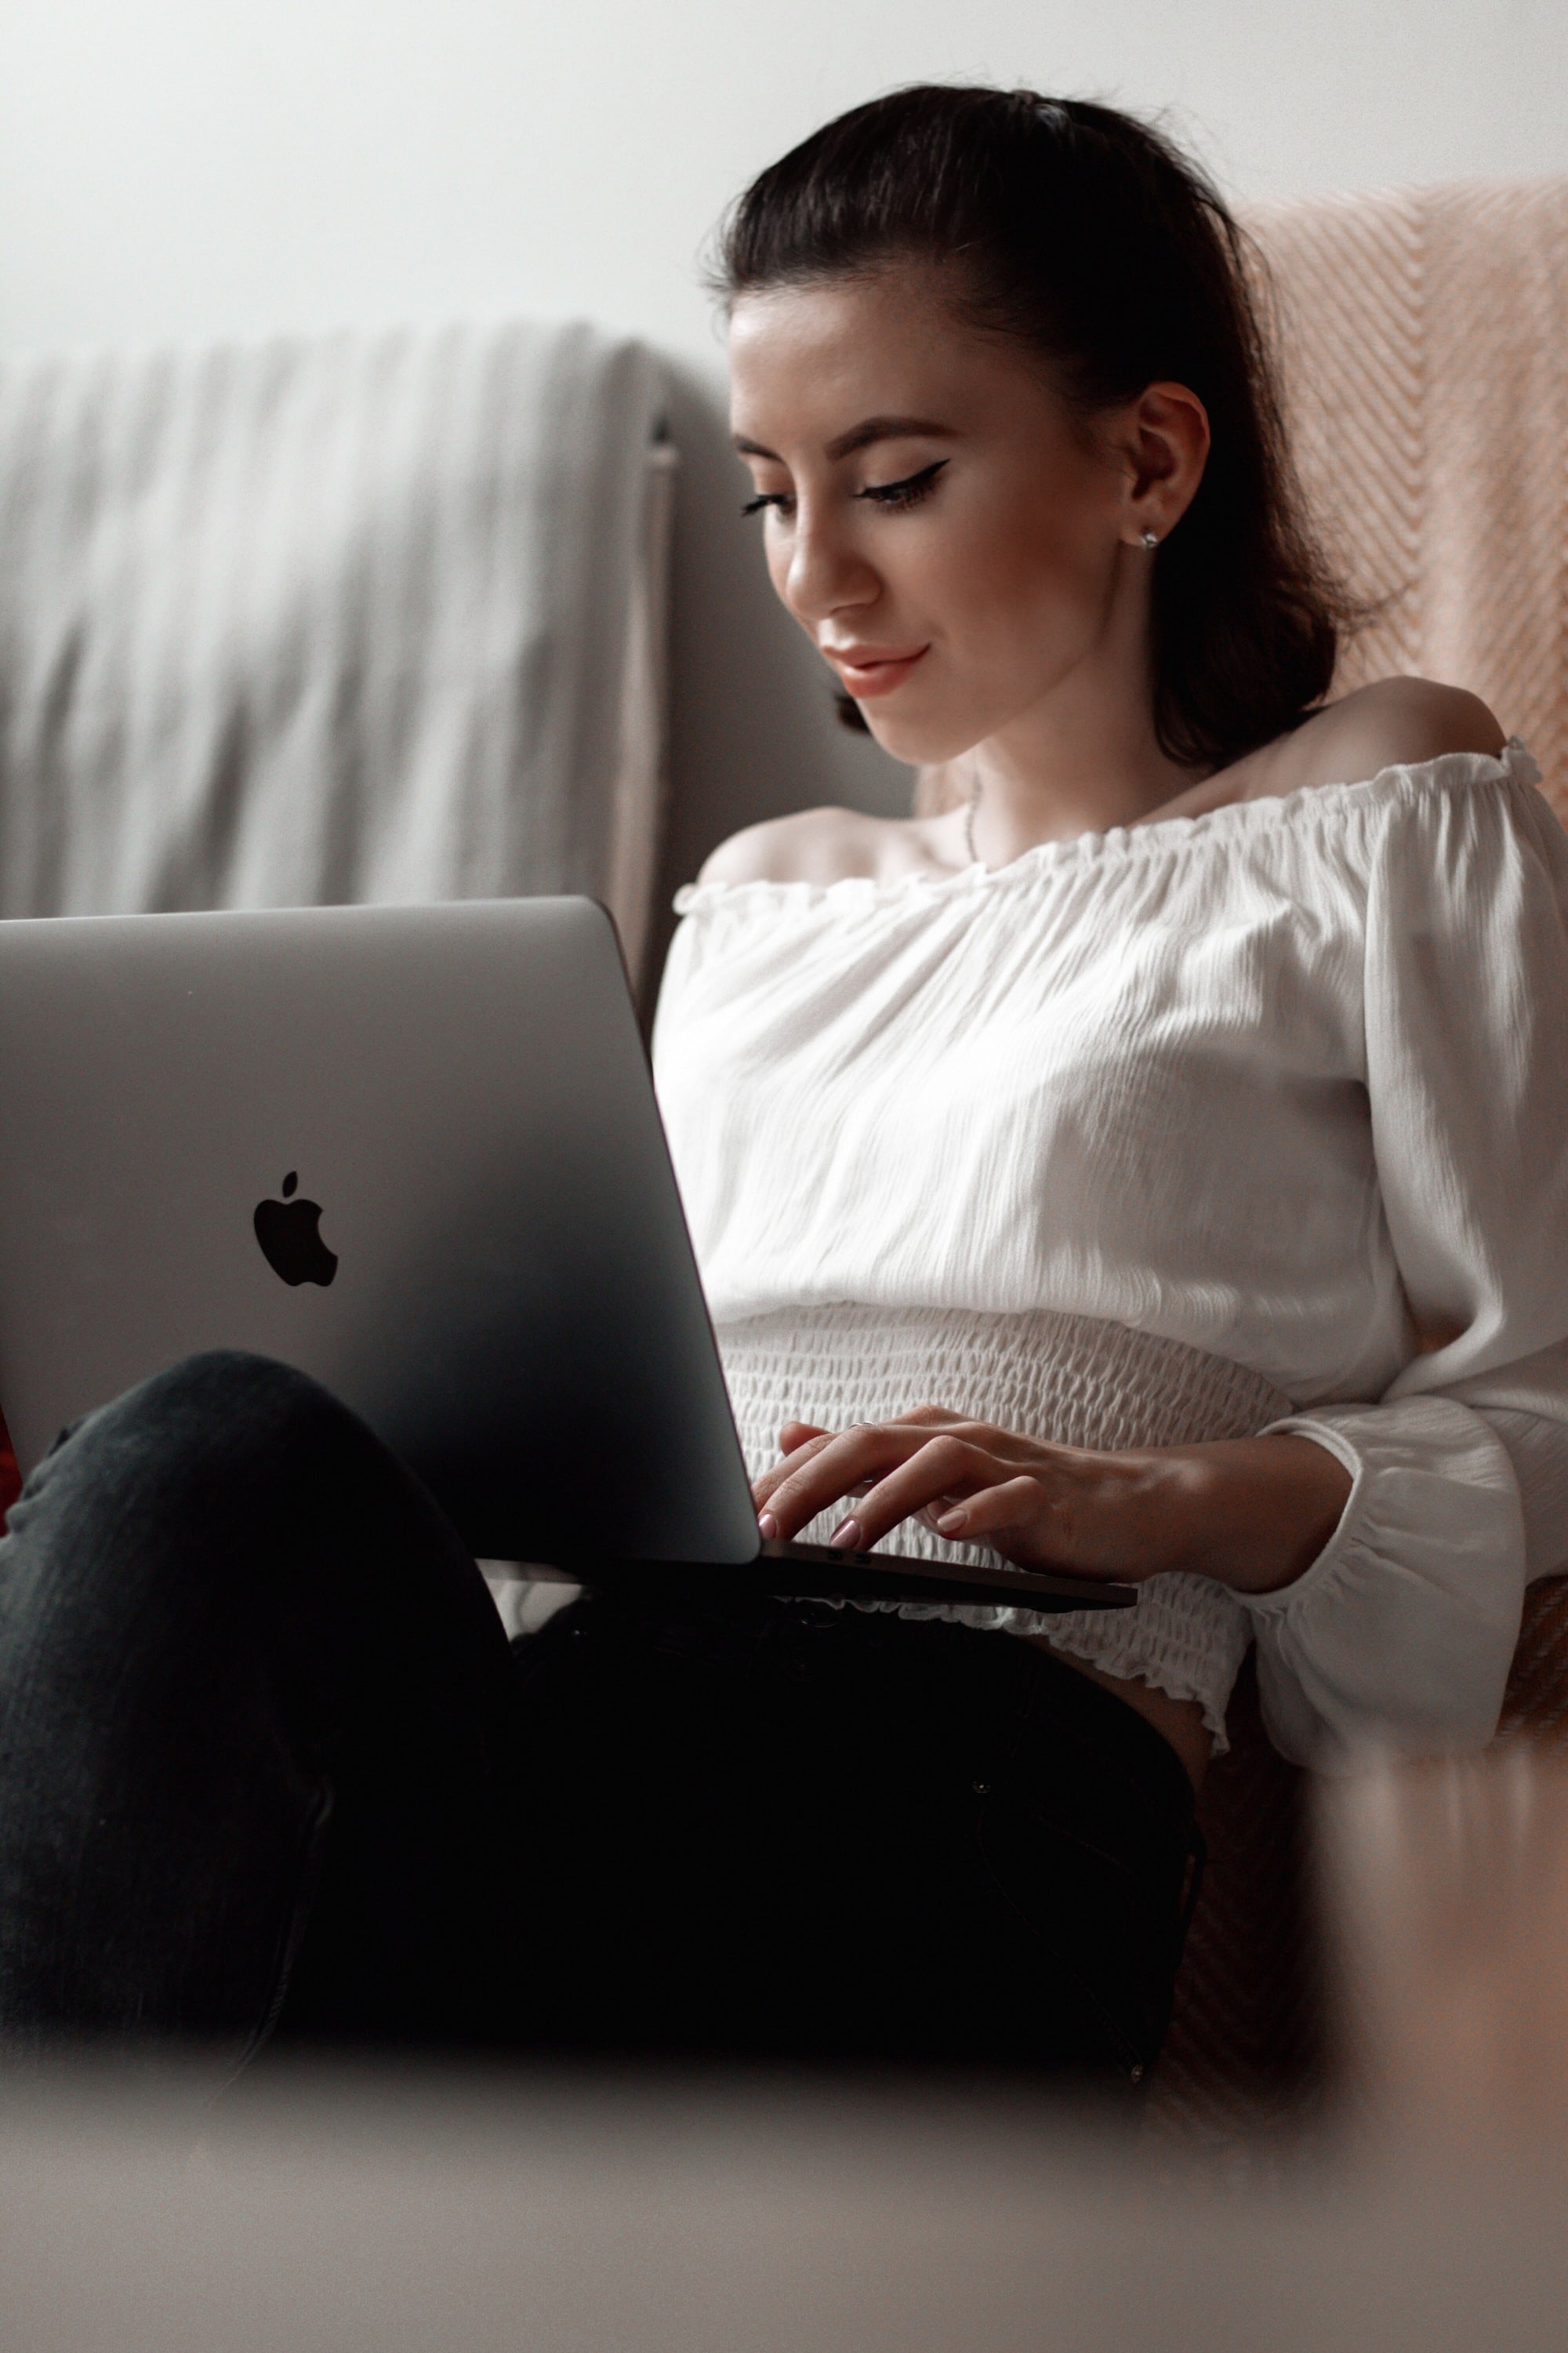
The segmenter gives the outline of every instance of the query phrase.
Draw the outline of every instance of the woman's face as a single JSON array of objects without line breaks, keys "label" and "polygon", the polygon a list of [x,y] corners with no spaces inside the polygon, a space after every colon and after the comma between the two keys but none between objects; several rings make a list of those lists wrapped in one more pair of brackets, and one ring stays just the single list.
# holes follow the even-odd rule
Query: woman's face
[{"label": "woman's face", "polygon": [[774,589],[858,702],[876,738],[900,760],[937,764],[1027,721],[1080,673],[1104,671],[1109,649],[1133,630],[1146,633],[1147,562],[1138,538],[1146,523],[1163,531],[1170,516],[1142,505],[1146,437],[1120,412],[1091,434],[1071,418],[1041,366],[1014,342],[968,327],[957,314],[938,264],[894,263],[873,277],[746,294],[731,311],[731,418],[736,445],[752,470]]}]

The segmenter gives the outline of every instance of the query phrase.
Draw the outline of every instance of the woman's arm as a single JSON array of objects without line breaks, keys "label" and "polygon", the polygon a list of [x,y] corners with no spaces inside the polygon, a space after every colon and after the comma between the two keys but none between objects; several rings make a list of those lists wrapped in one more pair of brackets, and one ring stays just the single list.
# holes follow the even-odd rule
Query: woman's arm
[{"label": "woman's arm", "polygon": [[753,1489],[763,1535],[788,1537],[846,1497],[858,1499],[831,1541],[852,1549],[870,1547],[914,1514],[949,1540],[983,1543],[1019,1566],[1051,1567],[1137,1582],[1173,1570],[1205,1575],[1244,1593],[1277,1592],[1302,1575],[1329,1545],[1352,1489],[1352,1475],[1334,1453],[1310,1437],[1282,1434],[1179,1447],[1101,1452],[1043,1443],[928,1406],[890,1421],[832,1434],[793,1423],[780,1434],[784,1457]]},{"label": "woman's arm", "polygon": [[[1516,1641],[1524,1582],[1568,1562],[1568,844],[1516,759],[1504,777],[1439,778],[1428,797],[1403,802],[1366,840],[1365,1074],[1384,1219],[1413,1318],[1439,1343],[1412,1358],[1380,1397],[1319,1402],[1250,1441],[1097,1459],[1034,1449],[1002,1432],[981,1446],[999,1458],[987,1502],[1024,1541],[1077,1545],[1075,1567],[1093,1570],[1096,1544],[1146,1546],[1142,1556],[1097,1564],[1130,1577],[1187,1566],[1233,1585],[1255,1624],[1265,1718],[1276,1745],[1296,1760],[1331,1767],[1370,1744],[1415,1755],[1480,1746],[1493,1733]],[[1005,1539],[927,1507],[931,1524],[1010,1549]],[[866,1503],[918,1450],[906,1442],[898,1461],[871,1463]],[[1340,1463],[1341,1476],[1310,1457],[1285,1448],[1294,1439]],[[1018,1480],[1037,1482],[1050,1508],[1031,1504]],[[808,1466],[792,1456],[772,1483]]]},{"label": "woman's arm", "polygon": [[1366,1079],[1384,1219],[1413,1315],[1439,1343],[1412,1358],[1378,1400],[1315,1403],[1282,1426],[1340,1452],[1354,1485],[1326,1553],[1289,1588],[1244,1597],[1258,1636],[1259,1685],[1270,1734],[1286,1754],[1319,1764],[1371,1741],[1415,1754],[1479,1746],[1494,1732],[1516,1641],[1525,1578],[1562,1565],[1568,1547],[1551,1527],[1568,1440],[1568,842],[1516,758],[1502,779],[1432,791],[1368,842],[1363,1003]]}]

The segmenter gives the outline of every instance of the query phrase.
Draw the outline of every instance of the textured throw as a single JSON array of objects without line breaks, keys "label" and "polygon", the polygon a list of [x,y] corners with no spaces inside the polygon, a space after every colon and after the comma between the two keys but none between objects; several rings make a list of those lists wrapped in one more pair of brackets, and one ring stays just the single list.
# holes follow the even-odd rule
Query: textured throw
[{"label": "textured throw", "polygon": [[[1351,587],[1380,608],[1341,661],[1340,691],[1378,676],[1411,671],[1471,688],[1531,745],[1559,813],[1568,819],[1568,177],[1323,197],[1267,208],[1250,219],[1273,277],[1289,417],[1309,502]],[[1172,2158],[1204,2163],[1222,2179],[1253,2179],[1286,2157],[1294,2128],[1323,2084],[1323,1972],[1308,1875],[1309,1783],[1268,1746],[1247,1675],[1228,1713],[1232,1751],[1211,1769],[1200,1809],[1211,1858],[1178,1985],[1174,2020],[1151,2097],[1149,2138]],[[1531,1588],[1499,1736],[1507,1741],[1568,1738],[1568,1579]]]},{"label": "textured throw", "polygon": [[1342,661],[1340,691],[1378,676],[1414,672],[1472,689],[1530,745],[1561,815],[1568,816],[1568,175],[1540,179],[1450,185],[1311,199],[1258,209],[1248,221],[1271,268],[1289,416],[1310,505],[1352,588],[1379,608]]},{"label": "textured throw", "polygon": [[650,464],[662,385],[650,353],[585,327],[510,326],[281,339],[261,345],[16,362],[0,368],[0,913],[17,914],[440,899],[581,889],[616,903],[635,963],[646,926],[658,822],[657,612],[650,611]]}]

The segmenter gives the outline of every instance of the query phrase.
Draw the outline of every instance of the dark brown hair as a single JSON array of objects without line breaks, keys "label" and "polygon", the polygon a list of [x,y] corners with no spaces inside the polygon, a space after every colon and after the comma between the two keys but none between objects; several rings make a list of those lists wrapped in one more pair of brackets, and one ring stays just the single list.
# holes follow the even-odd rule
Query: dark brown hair
[{"label": "dark brown hair", "polygon": [[1162,749],[1184,765],[1219,767],[1292,727],[1329,690],[1341,631],[1354,617],[1306,524],[1289,458],[1274,372],[1259,313],[1260,264],[1209,178],[1161,132],[1102,105],[980,87],[926,85],[901,90],[841,115],[760,174],[731,208],[720,232],[713,283],[722,297],[863,273],[903,258],[957,264],[962,312],[979,329],[1008,335],[1044,357],[1071,411],[1084,417],[1134,398],[1152,381],[1178,380],[1204,402],[1213,440],[1204,480],[1179,525],[1152,559],[1154,720]]}]

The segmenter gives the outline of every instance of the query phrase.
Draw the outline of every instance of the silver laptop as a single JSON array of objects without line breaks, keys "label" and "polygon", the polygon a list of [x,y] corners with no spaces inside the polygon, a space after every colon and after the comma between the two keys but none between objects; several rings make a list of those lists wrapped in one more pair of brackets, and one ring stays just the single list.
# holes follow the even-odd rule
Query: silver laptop
[{"label": "silver laptop", "polygon": [[568,897],[442,905],[6,921],[0,927],[0,1400],[24,1472],[74,1419],[188,1354],[221,1346],[253,1350],[304,1369],[353,1408],[427,1485],[478,1556],[546,1564],[591,1582],[678,1569],[683,1581],[795,1593],[1013,1601],[1037,1609],[1128,1606],[1134,1588],[1058,1576],[763,1543],[613,926],[596,902]]}]

